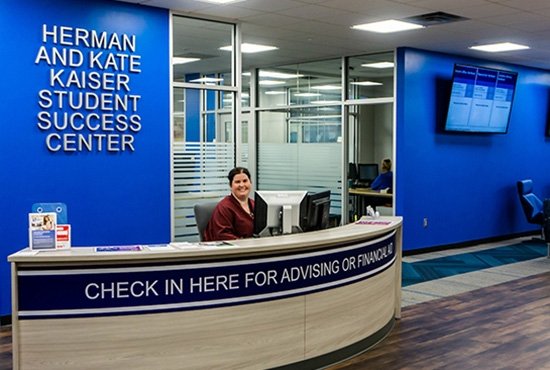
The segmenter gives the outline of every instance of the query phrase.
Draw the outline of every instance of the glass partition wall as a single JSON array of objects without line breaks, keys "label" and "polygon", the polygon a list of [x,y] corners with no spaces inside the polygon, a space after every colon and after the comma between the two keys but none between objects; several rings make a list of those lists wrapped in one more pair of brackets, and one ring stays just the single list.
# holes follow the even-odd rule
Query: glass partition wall
[{"label": "glass partition wall", "polygon": [[[247,166],[251,171],[255,190],[284,190],[331,191],[331,218],[334,225],[351,221],[352,208],[348,198],[347,163],[378,163],[385,157],[393,158],[393,67],[375,68],[367,65],[376,62],[393,63],[393,53],[341,58],[289,65],[256,68],[254,58],[237,54],[240,38],[238,26],[231,24],[173,16],[173,195],[174,241],[198,241],[193,211],[194,204],[209,201],[217,201],[228,193],[227,172],[236,165]],[[228,45],[233,46],[233,52],[219,49]]]},{"label": "glass partition wall", "polygon": [[[232,49],[239,38],[236,26],[232,24],[202,20],[174,15],[172,19],[173,25],[172,68],[173,82],[172,178],[173,230],[172,240],[198,240],[196,225],[193,210],[194,205],[202,202],[217,201],[228,193],[227,173],[235,164],[235,125],[237,114],[230,104],[225,104],[228,100],[232,101],[239,91],[235,76],[240,74],[240,70],[236,70]],[[226,46],[231,46],[229,51],[219,49]]]},{"label": "glass partition wall", "polygon": [[298,64],[266,69],[258,69],[258,90],[259,100],[257,130],[257,185],[259,189],[276,190],[285,189],[315,192],[331,190],[331,213],[334,225],[338,223],[341,212],[342,130],[342,92],[341,59]]}]

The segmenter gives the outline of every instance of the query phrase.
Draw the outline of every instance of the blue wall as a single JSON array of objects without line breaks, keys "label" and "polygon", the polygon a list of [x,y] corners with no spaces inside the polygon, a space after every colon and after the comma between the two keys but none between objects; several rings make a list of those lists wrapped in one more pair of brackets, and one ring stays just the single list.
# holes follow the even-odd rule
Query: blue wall
[{"label": "blue wall", "polygon": [[[547,169],[550,162],[550,140],[544,135],[549,115],[548,107],[550,87],[550,72],[541,70],[407,48],[401,48],[397,54],[397,131],[396,208],[397,214],[404,216],[404,251],[502,236],[537,230],[536,226],[527,223],[521,209],[516,190],[516,181],[525,178],[533,178],[536,191],[542,197],[550,197],[550,173]],[[454,63],[472,64],[515,71],[519,73],[517,87],[508,134],[500,135],[443,133],[440,128],[445,118]],[[423,218],[428,218],[428,227],[423,227]]]},{"label": "blue wall", "polygon": [[[72,226],[72,242],[73,246],[169,242],[170,238],[170,204],[169,13],[165,10],[112,1],[24,0],[0,2],[0,65],[3,73],[0,97],[0,202],[2,211],[0,217],[0,315],[10,314],[10,268],[6,257],[28,245],[28,214],[34,202],[63,202],[67,205],[69,222]],[[40,108],[39,90],[107,93],[140,95],[135,108],[99,109]],[[42,27],[45,23],[50,31],[54,26],[113,34],[135,36],[135,50],[103,49],[70,44],[75,40],[67,38],[64,45],[50,37],[44,43]],[[37,115],[42,111],[55,112],[126,116],[139,116],[138,123],[129,126],[110,124],[98,129],[71,129],[39,128]],[[133,142],[133,150],[127,145],[124,151],[96,147],[91,150],[50,151],[45,144],[49,134],[75,134],[110,134],[129,137]],[[90,52],[134,55],[136,63],[130,71],[129,64],[106,65],[104,60],[100,66],[71,66],[60,62],[50,65],[43,59],[35,63],[39,50],[43,46],[51,52],[52,48],[79,49],[87,59]],[[63,77],[72,71],[126,76],[128,91],[122,84],[119,89],[111,90],[109,84],[102,84],[100,89],[86,88],[75,85],[60,87],[60,82],[50,83],[50,69],[56,71],[65,70]]]}]

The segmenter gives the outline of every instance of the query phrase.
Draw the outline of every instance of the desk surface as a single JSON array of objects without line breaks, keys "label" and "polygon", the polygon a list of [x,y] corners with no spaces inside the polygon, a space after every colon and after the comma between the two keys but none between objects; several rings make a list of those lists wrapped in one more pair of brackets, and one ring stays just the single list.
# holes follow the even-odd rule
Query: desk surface
[{"label": "desk surface", "polygon": [[390,198],[390,200],[393,196],[393,194],[389,193],[383,193],[377,190],[373,190],[370,188],[350,188],[349,190],[349,194],[354,195],[361,195],[378,197],[383,198]]},{"label": "desk surface", "polygon": [[8,257],[8,261],[19,263],[62,263],[89,262],[98,263],[112,261],[138,262],[145,260],[179,259],[183,260],[192,259],[208,259],[224,257],[271,254],[297,250],[304,251],[315,248],[333,246],[368,238],[373,238],[401,226],[402,217],[385,217],[389,224],[365,225],[351,223],[343,226],[312,232],[276,236],[272,237],[254,238],[231,241],[230,245],[218,246],[208,246],[208,243],[188,243],[188,247],[183,243],[173,243],[174,246],[165,244],[143,246],[143,250],[135,252],[96,252],[94,247],[74,247],[67,250],[45,251],[32,251],[28,249],[24,249]]}]

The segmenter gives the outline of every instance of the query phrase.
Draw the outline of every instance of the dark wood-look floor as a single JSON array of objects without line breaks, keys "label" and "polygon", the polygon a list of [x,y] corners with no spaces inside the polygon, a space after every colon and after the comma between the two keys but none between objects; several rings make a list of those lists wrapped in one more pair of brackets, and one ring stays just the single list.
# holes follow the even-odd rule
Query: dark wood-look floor
[{"label": "dark wood-look floor", "polygon": [[404,369],[427,370],[432,369],[459,370],[474,369],[484,370],[497,369],[514,369],[523,370],[550,369],[550,272],[433,301],[407,307],[403,309],[402,318],[387,338],[370,350],[343,363],[333,366],[329,370],[384,369],[382,370]]},{"label": "dark wood-look floor", "polygon": [[[402,318],[388,337],[369,351],[337,365],[330,367],[330,370],[342,370],[371,369],[375,370],[410,369],[421,370],[438,369],[453,370],[480,369],[484,370],[497,369],[550,370],[550,272],[530,277],[404,308],[402,314]],[[11,326],[0,328],[0,370],[7,370],[12,368]]]},{"label": "dark wood-look floor", "polygon": [[2,326],[0,329],[0,369],[5,370],[12,369],[12,345],[11,326]]}]

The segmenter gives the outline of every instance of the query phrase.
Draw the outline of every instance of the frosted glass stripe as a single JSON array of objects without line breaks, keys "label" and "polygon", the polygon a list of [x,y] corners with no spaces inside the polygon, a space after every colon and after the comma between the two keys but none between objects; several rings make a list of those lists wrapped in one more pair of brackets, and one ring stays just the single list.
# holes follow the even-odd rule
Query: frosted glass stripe
[{"label": "frosted glass stripe", "polygon": [[173,147],[174,195],[175,241],[197,241],[198,237],[193,210],[195,204],[208,201],[217,201],[228,193],[228,185],[227,174],[234,165],[234,143],[209,143],[187,142],[185,143],[175,143]]}]

